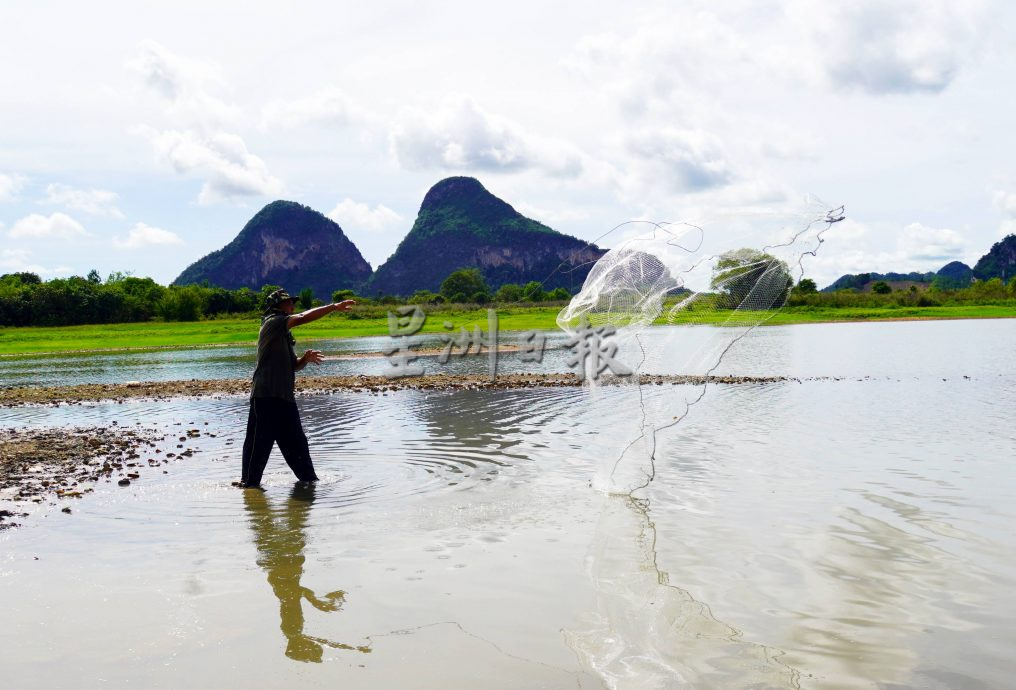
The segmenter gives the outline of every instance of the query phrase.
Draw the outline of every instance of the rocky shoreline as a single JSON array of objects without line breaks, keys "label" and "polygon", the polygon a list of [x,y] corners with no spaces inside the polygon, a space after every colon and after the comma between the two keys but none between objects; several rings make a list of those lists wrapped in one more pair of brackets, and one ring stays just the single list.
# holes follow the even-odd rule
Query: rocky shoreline
[{"label": "rocky shoreline", "polygon": [[[182,397],[248,396],[251,382],[247,379],[193,380],[183,381],[131,382],[116,384],[89,384],[47,387],[11,387],[0,389],[0,408],[28,405],[52,405],[97,402],[122,402],[135,399],[160,400]],[[297,378],[297,395],[304,395],[343,392],[378,393],[400,390],[430,390],[445,391],[487,389],[517,389],[543,387],[577,387],[585,385],[574,373],[556,374],[510,374],[498,376],[495,381],[480,375],[449,375],[443,374],[391,379],[380,376],[301,376]],[[638,380],[642,385],[767,384],[801,380],[793,377],[644,375]],[[628,384],[632,380],[628,378],[601,377],[600,382],[604,385]]]},{"label": "rocky shoreline", "polygon": [[[203,432],[196,428],[174,431],[172,439],[168,433],[136,426],[122,428],[115,422],[109,427],[25,429],[0,429],[0,506],[0,530],[18,525],[17,518],[27,517],[24,508],[49,500],[54,505],[63,499],[77,499],[94,490],[94,485],[102,481],[128,486],[148,472],[199,453],[200,449],[187,447],[187,443],[202,436]],[[69,514],[73,510],[68,502],[61,511]]]}]

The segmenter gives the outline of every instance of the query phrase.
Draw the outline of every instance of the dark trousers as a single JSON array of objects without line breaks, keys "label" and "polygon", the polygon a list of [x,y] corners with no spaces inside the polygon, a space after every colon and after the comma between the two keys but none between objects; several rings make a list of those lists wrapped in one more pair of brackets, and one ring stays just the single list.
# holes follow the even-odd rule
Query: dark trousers
[{"label": "dark trousers", "polygon": [[300,481],[318,480],[311,460],[307,438],[303,430],[298,409],[295,402],[277,398],[252,398],[242,456],[242,483],[246,486],[259,486],[273,446],[277,442],[287,464]]}]

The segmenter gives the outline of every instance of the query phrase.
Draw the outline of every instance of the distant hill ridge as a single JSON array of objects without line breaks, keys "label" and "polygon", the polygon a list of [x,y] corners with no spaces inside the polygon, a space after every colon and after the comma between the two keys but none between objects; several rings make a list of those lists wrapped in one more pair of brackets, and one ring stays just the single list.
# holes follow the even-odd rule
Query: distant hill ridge
[{"label": "distant hill ridge", "polygon": [[960,261],[951,261],[936,272],[886,273],[865,273],[844,275],[825,288],[824,293],[844,289],[866,290],[873,283],[879,281],[892,282],[905,282],[933,284],[945,289],[967,287],[974,279],[984,281],[999,277],[1004,283],[1016,276],[1016,235],[1010,235],[994,244],[988,252],[978,260],[973,268]]}]

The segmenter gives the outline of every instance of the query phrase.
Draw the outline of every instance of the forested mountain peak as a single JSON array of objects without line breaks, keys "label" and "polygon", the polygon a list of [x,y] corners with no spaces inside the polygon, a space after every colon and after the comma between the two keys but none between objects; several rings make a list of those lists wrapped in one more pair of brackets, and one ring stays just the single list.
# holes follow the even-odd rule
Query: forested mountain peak
[{"label": "forested mountain peak", "polygon": [[184,285],[206,281],[210,284],[231,289],[246,287],[257,290],[266,284],[281,285],[292,293],[310,287],[318,298],[327,299],[335,289],[357,289],[371,276],[371,268],[338,224],[313,209],[292,201],[279,200],[268,204],[250,219],[234,240],[221,249],[206,255],[183,271],[173,284]]},{"label": "forested mountain peak", "polygon": [[449,177],[435,184],[425,195],[413,227],[390,258],[380,267],[369,282],[370,288],[384,293],[409,295],[418,290],[437,290],[444,278],[459,268],[477,267],[492,290],[506,283],[522,284],[534,280],[543,282],[546,289],[564,287],[574,292],[581,286],[591,266],[604,252],[594,245],[556,231],[517,212],[512,206],[486,190],[477,179],[469,177]]}]

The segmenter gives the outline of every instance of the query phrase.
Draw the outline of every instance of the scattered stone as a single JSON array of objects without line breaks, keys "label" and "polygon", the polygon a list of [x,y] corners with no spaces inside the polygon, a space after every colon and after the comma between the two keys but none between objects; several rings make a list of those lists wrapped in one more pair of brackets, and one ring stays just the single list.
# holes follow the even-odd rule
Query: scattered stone
[{"label": "scattered stone", "polygon": [[[110,482],[113,471],[145,466],[133,460],[140,458],[138,448],[166,441],[165,435],[154,430],[136,427],[128,428],[110,423],[110,428],[102,428],[0,429],[0,491],[11,497],[15,505],[21,502],[42,503],[46,498],[61,499],[79,498],[93,490],[89,485],[103,479]],[[0,509],[0,529],[16,526],[11,517],[28,515]],[[132,470],[117,483],[127,486],[131,478],[140,478],[140,470]],[[68,507],[61,512],[71,512]]]},{"label": "scattered stone", "polygon": [[132,483],[131,482],[129,478],[125,478],[118,480],[118,485],[123,487],[128,486]]}]

